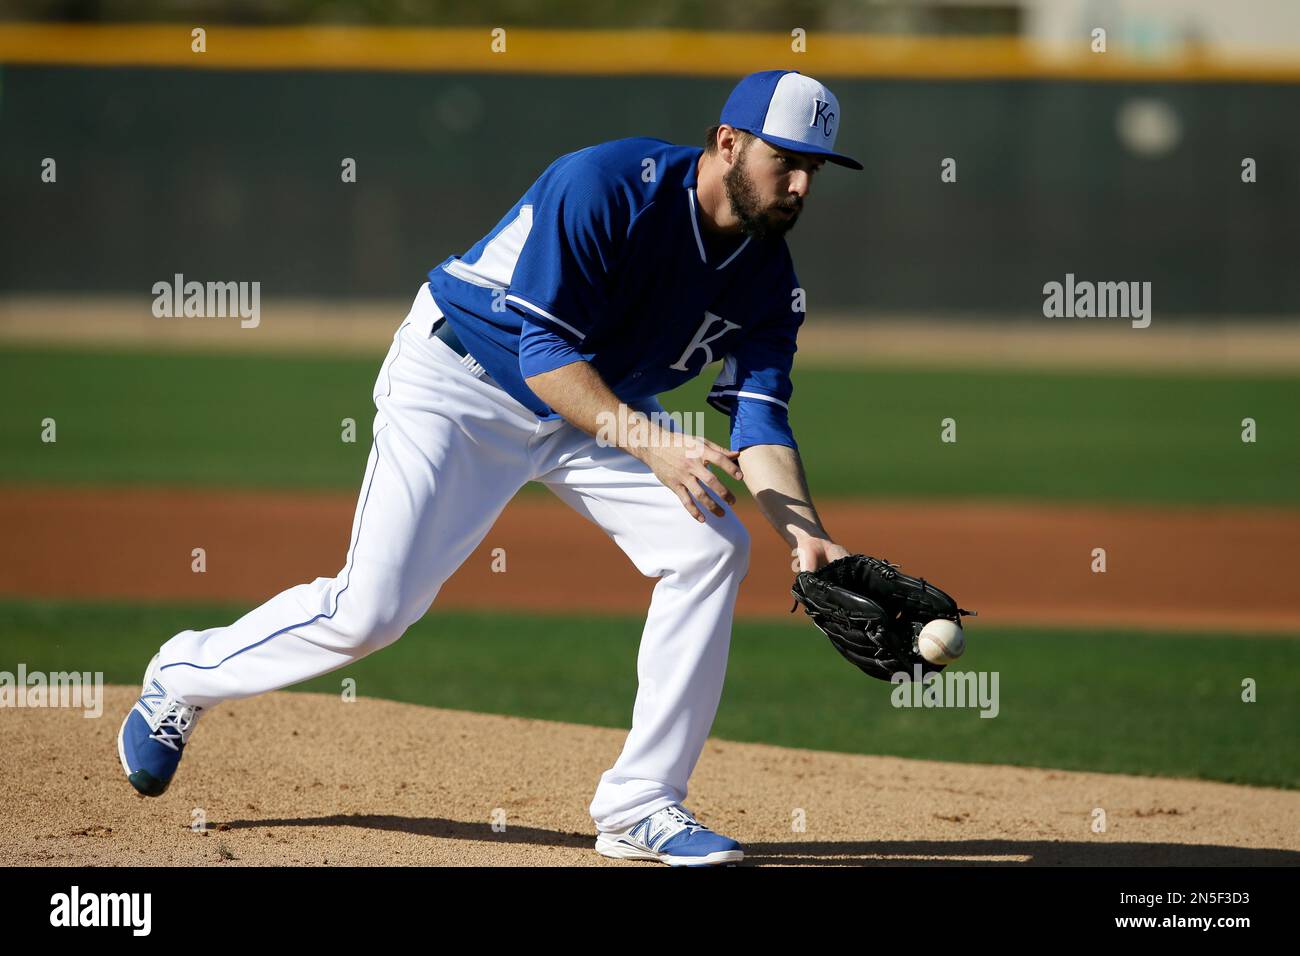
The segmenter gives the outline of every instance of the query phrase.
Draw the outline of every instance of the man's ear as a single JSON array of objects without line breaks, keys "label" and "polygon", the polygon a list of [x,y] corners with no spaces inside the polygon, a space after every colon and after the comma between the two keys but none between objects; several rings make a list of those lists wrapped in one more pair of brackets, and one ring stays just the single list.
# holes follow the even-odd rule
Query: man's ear
[{"label": "man's ear", "polygon": [[744,138],[749,134],[726,125],[722,125],[719,130],[718,137],[718,151],[728,163],[734,163],[743,145]]}]

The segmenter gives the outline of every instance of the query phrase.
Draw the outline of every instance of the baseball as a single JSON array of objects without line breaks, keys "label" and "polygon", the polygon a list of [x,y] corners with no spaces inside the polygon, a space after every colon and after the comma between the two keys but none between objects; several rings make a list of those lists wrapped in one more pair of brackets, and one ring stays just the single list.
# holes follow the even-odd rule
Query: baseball
[{"label": "baseball", "polygon": [[965,648],[964,634],[960,626],[952,621],[941,619],[937,619],[930,622],[923,628],[918,637],[918,650],[922,657],[930,663],[940,665],[949,664],[961,657]]}]

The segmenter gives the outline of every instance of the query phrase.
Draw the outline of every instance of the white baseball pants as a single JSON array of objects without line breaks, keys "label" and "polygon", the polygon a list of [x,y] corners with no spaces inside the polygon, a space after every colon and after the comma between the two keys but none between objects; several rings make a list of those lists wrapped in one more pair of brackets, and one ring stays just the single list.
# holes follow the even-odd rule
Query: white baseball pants
[{"label": "white baseball pants", "polygon": [[529,480],[542,481],[569,506],[605,530],[644,576],[657,577],[636,665],[639,682],[630,731],[615,765],[603,774],[589,809],[599,831],[622,830],[658,809],[685,800],[688,781],[714,720],[723,687],[736,592],[748,568],[749,534],[731,509],[698,523],[645,465],[617,447],[606,447],[564,421],[542,422],[492,381],[472,358],[458,356],[430,331],[441,313],[424,285],[399,329],[375,383],[374,439],[356,511],[345,565],[338,575],[290,588],[226,627],[179,633],[161,648],[161,677],[170,690],[192,705],[205,706],[280,689],[340,668],[397,640],[431,605],[441,586],[481,542],[513,495]]}]

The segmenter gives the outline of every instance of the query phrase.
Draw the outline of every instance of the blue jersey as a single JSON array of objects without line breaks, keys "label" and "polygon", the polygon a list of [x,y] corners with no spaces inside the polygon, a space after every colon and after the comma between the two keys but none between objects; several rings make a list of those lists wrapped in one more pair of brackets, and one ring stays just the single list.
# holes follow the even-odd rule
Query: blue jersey
[{"label": "blue jersey", "polygon": [[649,138],[629,138],[589,147],[557,158],[485,237],[462,256],[452,256],[429,272],[429,291],[468,351],[509,394],[544,420],[560,417],[527,387],[524,379],[581,360],[589,361],[622,402],[634,405],[695,378],[708,364],[722,362],[707,401],[731,417],[731,448],[738,450],[757,443],[796,446],[788,421],[792,363],[803,298],[785,241],[706,235],[695,195],[697,164],[704,150]]}]

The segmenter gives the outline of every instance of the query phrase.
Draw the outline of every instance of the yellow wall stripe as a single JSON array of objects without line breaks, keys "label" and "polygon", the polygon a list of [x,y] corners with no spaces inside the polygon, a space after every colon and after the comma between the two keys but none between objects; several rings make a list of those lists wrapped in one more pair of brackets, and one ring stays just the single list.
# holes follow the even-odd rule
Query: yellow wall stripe
[{"label": "yellow wall stripe", "polygon": [[[758,69],[796,69],[818,77],[935,78],[943,79],[1042,78],[1096,80],[1300,82],[1300,56],[1267,59],[1190,57],[1170,62],[1129,58],[1113,43],[1109,53],[1093,54],[1081,36],[1078,53],[1064,58],[1018,37],[925,37],[814,33],[807,40],[807,53],[792,53],[790,36],[779,33],[733,33],[654,30],[572,31],[507,28],[505,53],[492,52],[492,28],[444,29],[352,27],[243,27],[198,24],[95,25],[0,23],[0,63],[85,66],[158,66],[201,69],[300,69],[563,74],[632,74],[734,77]],[[195,25],[206,28],[206,53],[191,53],[191,30]]]}]

